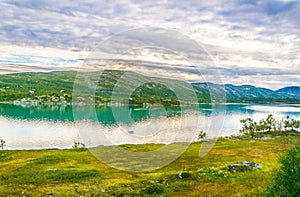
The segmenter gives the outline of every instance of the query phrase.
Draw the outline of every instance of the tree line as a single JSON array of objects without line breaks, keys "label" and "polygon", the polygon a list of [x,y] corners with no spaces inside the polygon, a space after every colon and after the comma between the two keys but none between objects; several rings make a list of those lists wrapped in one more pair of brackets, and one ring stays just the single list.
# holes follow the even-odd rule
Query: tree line
[{"label": "tree line", "polygon": [[247,135],[248,135],[253,138],[262,137],[265,135],[275,136],[294,135],[299,134],[300,124],[300,120],[298,120],[294,119],[289,116],[287,116],[279,120],[274,118],[273,114],[269,114],[266,119],[262,119],[258,122],[255,121],[251,118],[241,119],[240,121],[243,125],[241,129],[240,128],[240,133]]}]

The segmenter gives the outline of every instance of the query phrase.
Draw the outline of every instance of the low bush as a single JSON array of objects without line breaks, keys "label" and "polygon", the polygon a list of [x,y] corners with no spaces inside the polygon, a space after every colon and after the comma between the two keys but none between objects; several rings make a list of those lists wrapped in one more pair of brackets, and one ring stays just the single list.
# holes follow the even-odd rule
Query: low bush
[{"label": "low bush", "polygon": [[96,177],[100,175],[100,173],[99,171],[95,169],[87,170],[69,170],[71,169],[65,170],[60,170],[56,169],[54,170],[50,170],[46,172],[46,178],[55,181],[61,181],[76,182],[80,181],[82,179]]},{"label": "low bush", "polygon": [[164,193],[166,188],[165,187],[163,184],[157,183],[151,183],[145,187],[142,191],[144,194],[151,195],[156,195]]}]

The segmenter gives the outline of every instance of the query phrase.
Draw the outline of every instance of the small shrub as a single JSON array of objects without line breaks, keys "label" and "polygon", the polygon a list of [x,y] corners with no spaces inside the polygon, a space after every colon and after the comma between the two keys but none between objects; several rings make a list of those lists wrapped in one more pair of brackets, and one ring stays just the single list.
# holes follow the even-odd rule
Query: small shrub
[{"label": "small shrub", "polygon": [[[130,196],[140,196],[139,193],[138,189],[135,188],[136,185],[134,185],[126,183],[121,183],[116,185],[115,185],[108,188],[106,190],[102,189],[101,188],[103,194],[103,192],[107,192],[107,194],[110,194],[106,196],[113,196],[117,197]],[[104,195],[99,195],[102,196]]]},{"label": "small shrub", "polygon": [[0,140],[0,148],[3,150],[6,145],[4,144],[6,143],[5,140],[1,139]]},{"label": "small shrub", "polygon": [[77,141],[74,141],[74,143],[72,147],[74,149],[81,148],[85,148],[85,144]]},{"label": "small shrub", "polygon": [[154,195],[161,194],[165,192],[165,186],[161,184],[157,183],[149,183],[151,184],[147,186],[141,191],[144,193],[150,195]]},{"label": "small shrub", "polygon": [[184,171],[180,171],[182,172],[179,172],[177,176],[181,179],[186,178],[190,178],[191,177],[191,173]]},{"label": "small shrub", "polygon": [[133,196],[140,196],[136,193],[138,192],[133,191],[128,188],[120,188],[116,189],[116,190],[112,192],[112,196],[118,197]]},{"label": "small shrub", "polygon": [[74,150],[78,152],[82,151],[86,151],[87,149],[84,143],[78,142],[79,141],[74,141],[74,143],[72,147],[73,149]]},{"label": "small shrub", "polygon": [[205,140],[207,136],[207,133],[202,130],[200,130],[198,134],[198,138],[197,136],[198,141],[200,141],[201,142]]}]

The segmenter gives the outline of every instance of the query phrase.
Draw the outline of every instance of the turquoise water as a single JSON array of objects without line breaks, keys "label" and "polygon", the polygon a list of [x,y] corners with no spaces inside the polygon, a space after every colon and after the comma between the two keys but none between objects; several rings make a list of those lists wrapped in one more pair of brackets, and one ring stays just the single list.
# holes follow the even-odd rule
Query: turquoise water
[{"label": "turquoise water", "polygon": [[[135,121],[140,121],[154,117],[158,117],[163,115],[167,117],[179,116],[185,113],[194,112],[195,109],[198,109],[197,114],[205,116],[211,116],[219,114],[232,114],[236,113],[251,114],[256,110],[248,109],[247,110],[246,105],[239,104],[225,105],[219,105],[200,104],[199,107],[195,106],[191,107],[187,107],[183,110],[180,106],[171,107],[167,107],[163,108],[154,106],[145,107],[137,106],[76,106],[76,113],[78,113],[77,119],[89,119],[85,118],[85,114],[90,113],[92,109],[96,112],[98,121],[102,124],[106,125],[120,123],[128,123],[129,121],[125,119],[118,119],[118,123],[114,118],[114,114],[118,114],[119,117],[127,117],[126,114],[130,112],[130,117]],[[4,104],[0,104],[0,116],[16,119],[31,120],[38,120],[61,121],[74,121],[73,109],[73,105],[26,105]]]},{"label": "turquoise water", "polygon": [[[193,135],[200,130],[207,132],[209,137],[216,137],[237,134],[241,126],[239,120],[247,117],[251,117],[257,120],[264,118],[271,113],[277,118],[281,118],[287,115],[300,120],[300,106],[294,105],[273,106],[233,104],[221,104],[217,105],[201,104],[198,106],[165,107],[161,106],[146,106],[142,107],[136,106],[81,106],[61,105],[26,105],[0,104],[0,139],[6,140],[6,149],[70,148],[75,141],[83,141],[88,145],[97,145],[102,144],[106,145],[128,143],[170,143],[176,141],[185,141],[185,134]],[[97,140],[92,142],[95,135]],[[104,140],[106,136],[109,140]],[[87,142],[82,139],[88,139]]]}]

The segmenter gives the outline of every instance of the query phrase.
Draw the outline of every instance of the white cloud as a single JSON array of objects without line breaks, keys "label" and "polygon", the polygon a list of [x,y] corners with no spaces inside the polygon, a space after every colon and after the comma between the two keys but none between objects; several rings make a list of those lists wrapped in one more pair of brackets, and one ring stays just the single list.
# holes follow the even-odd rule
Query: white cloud
[{"label": "white cloud", "polygon": [[[105,1],[91,0],[83,1],[57,0],[51,1],[35,0],[11,1],[5,0],[0,3],[0,15],[1,19],[0,30],[0,36],[1,44],[22,46],[35,49],[33,46],[44,46],[48,48],[62,48],[66,51],[76,47],[83,51],[91,50],[102,41],[115,34],[133,28],[149,26],[177,30],[203,44],[211,53],[216,60],[216,65],[231,72],[227,73],[238,77],[234,79],[226,76],[228,83],[255,83],[259,85],[267,84],[266,86],[275,88],[283,84],[300,85],[300,79],[287,75],[283,77],[276,77],[287,70],[297,73],[299,69],[300,49],[300,32],[299,13],[300,5],[299,1],[283,0],[244,0],[222,1],[218,0],[204,1],[187,0],[183,2],[178,0],[172,1]],[[262,79],[274,77],[279,81],[270,83]],[[7,51],[5,55],[11,55]],[[272,73],[272,69],[277,71]],[[245,74],[245,70],[250,72]]]}]

